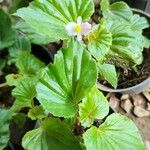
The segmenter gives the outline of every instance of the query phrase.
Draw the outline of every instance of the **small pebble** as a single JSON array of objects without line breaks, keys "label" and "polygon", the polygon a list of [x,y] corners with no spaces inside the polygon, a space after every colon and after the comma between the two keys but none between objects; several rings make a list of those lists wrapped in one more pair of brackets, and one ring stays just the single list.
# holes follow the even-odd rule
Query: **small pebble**
[{"label": "small pebble", "polygon": [[120,100],[116,97],[114,95],[110,97],[109,102],[110,107],[114,110],[118,111],[119,103]]},{"label": "small pebble", "polygon": [[121,100],[124,100],[129,99],[129,95],[128,94],[124,94],[121,96]]},{"label": "small pebble", "polygon": [[144,97],[140,94],[132,96],[132,98],[134,106],[140,106],[144,108],[146,105],[146,101]]},{"label": "small pebble", "polygon": [[148,101],[147,106],[147,110],[150,111],[150,103]]},{"label": "small pebble", "polygon": [[125,113],[130,113],[133,107],[132,103],[130,103],[132,102],[128,99],[121,101],[121,107],[127,112]]},{"label": "small pebble", "polygon": [[140,117],[145,117],[150,115],[150,112],[139,106],[135,106],[134,109],[134,113],[136,116],[142,118]]},{"label": "small pebble", "polygon": [[150,141],[148,140],[145,141],[146,149],[146,150],[150,150]]}]

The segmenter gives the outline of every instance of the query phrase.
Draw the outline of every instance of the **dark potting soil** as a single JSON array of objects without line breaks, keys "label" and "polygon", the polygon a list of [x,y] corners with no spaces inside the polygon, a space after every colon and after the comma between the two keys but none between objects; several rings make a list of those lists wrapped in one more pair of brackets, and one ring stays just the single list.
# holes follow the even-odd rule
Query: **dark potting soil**
[{"label": "dark potting soil", "polygon": [[119,88],[125,88],[134,86],[140,83],[146,79],[150,77],[150,49],[145,49],[143,53],[144,59],[142,64],[138,66],[137,67],[137,71],[136,71],[132,69],[128,70],[130,69],[126,70],[126,71],[120,68],[119,70],[120,72],[118,87]]},{"label": "dark potting soil", "polygon": [[[141,83],[143,81],[149,78],[150,76],[150,49],[144,49],[143,52],[143,61],[141,65],[137,66],[137,71],[133,70],[134,69],[129,69],[125,71],[126,70],[121,69],[121,68],[119,69],[120,73],[118,85],[118,88],[126,88],[134,86]],[[145,35],[149,40],[150,38],[150,28],[143,30],[144,37]]]}]

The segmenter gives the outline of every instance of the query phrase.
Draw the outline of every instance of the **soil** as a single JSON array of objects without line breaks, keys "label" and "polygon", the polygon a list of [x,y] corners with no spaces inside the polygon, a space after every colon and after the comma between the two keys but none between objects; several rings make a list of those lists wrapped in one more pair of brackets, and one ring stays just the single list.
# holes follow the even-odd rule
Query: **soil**
[{"label": "soil", "polygon": [[150,77],[150,56],[149,58],[150,54],[150,49],[145,49],[143,53],[144,59],[142,64],[138,66],[137,67],[137,71],[136,71],[132,69],[122,69],[120,68],[118,69],[120,73],[119,79],[118,88],[124,88],[131,87],[140,83],[146,79]]}]

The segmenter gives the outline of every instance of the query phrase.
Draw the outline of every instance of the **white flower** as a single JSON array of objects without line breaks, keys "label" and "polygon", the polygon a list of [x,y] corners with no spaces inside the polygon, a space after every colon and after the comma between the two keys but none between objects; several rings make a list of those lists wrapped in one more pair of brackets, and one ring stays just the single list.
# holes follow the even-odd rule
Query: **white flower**
[{"label": "white flower", "polygon": [[91,30],[91,24],[87,23],[89,22],[82,23],[82,18],[80,17],[77,18],[77,23],[75,22],[70,22],[70,23],[66,25],[66,32],[67,32],[69,36],[77,36],[78,40],[81,41],[82,39],[82,35],[87,35]]}]

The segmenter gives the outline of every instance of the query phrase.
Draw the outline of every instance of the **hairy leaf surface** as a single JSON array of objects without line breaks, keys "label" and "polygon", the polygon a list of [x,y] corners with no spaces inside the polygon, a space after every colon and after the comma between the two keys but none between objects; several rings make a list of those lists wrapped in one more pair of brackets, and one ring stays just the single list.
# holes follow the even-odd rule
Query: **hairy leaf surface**
[{"label": "hairy leaf surface", "polygon": [[30,7],[24,8],[19,9],[15,15],[20,17],[34,29],[36,33],[40,32],[43,36],[44,35],[48,36],[49,40],[49,42],[66,39],[68,38],[68,36],[65,30],[65,26],[70,22],[75,22],[77,21],[77,17],[81,16],[83,20],[84,21],[88,20],[92,14],[94,10],[94,5],[92,0],[38,0],[30,3]]},{"label": "hairy leaf surface", "polygon": [[40,102],[43,107],[43,108],[57,116],[71,117],[74,116],[78,109],[78,102],[83,98],[84,98],[87,93],[90,89],[90,88],[94,86],[96,82],[97,74],[96,64],[94,60],[93,60],[83,44],[81,44],[77,41],[71,40],[68,44],[67,48],[65,48],[61,49],[55,57],[54,62],[54,63],[49,65],[48,67],[43,70],[41,79],[36,88],[37,92],[37,98]]},{"label": "hairy leaf surface", "polygon": [[110,45],[112,44],[112,36],[108,29],[107,31],[106,25],[102,24],[95,26],[92,31],[92,32],[89,33],[88,38],[88,49],[93,56],[98,60],[100,61],[100,60],[102,61],[108,53],[110,49]]},{"label": "hairy leaf surface", "polygon": [[99,128],[95,127],[94,126],[86,131],[83,137],[84,138],[84,142],[86,146],[87,150],[129,150],[145,150],[145,147],[139,134],[139,132],[137,128],[133,122],[125,116],[123,116],[119,114],[111,114],[106,120]]},{"label": "hairy leaf surface", "polygon": [[107,100],[101,92],[95,87],[93,87],[91,91],[88,94],[86,98],[84,98],[82,102],[79,106],[80,106],[79,108],[79,112],[81,124],[85,127],[90,127],[93,123],[94,119],[102,119],[108,114],[109,110],[109,105]]},{"label": "hairy leaf surface", "polygon": [[118,81],[116,70],[114,65],[108,64],[98,64],[98,69],[100,76],[101,79],[105,79],[106,80],[115,88],[117,87],[117,83]]},{"label": "hairy leaf surface", "polygon": [[36,79],[32,78],[25,78],[21,81],[19,82],[21,83],[18,83],[16,88],[12,91],[12,94],[16,99],[13,106],[13,110],[16,111],[20,110],[21,108],[30,107],[30,108],[32,107],[33,99],[36,95],[36,91],[35,88],[37,81]]},{"label": "hairy leaf surface", "polygon": [[125,22],[123,21],[127,22],[130,21],[131,18],[133,14],[131,9],[130,8],[126,3],[121,1],[122,2],[116,2],[112,4],[109,4],[109,0],[102,0],[101,3],[101,8],[103,16],[106,20],[116,21],[120,21],[118,22],[122,21]]},{"label": "hairy leaf surface", "polygon": [[71,132],[67,124],[64,123],[57,119],[48,119],[43,121],[40,127],[31,131],[27,132],[23,138],[22,143],[23,147],[28,150],[37,150],[35,149],[42,150],[70,150],[81,150],[81,147],[78,141]]}]

